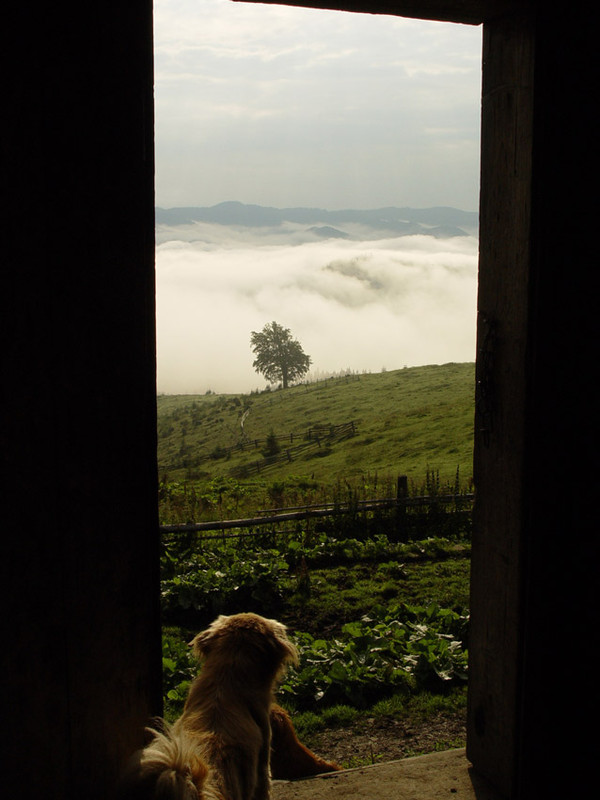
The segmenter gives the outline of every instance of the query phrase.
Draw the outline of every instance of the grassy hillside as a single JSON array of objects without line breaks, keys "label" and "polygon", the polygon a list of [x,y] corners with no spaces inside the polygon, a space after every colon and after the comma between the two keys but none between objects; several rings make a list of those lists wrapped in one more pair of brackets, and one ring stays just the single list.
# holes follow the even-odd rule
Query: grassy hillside
[{"label": "grassy hillside", "polygon": [[[159,396],[158,401],[158,461],[162,480],[203,482],[234,476],[240,480],[275,482],[289,480],[291,476],[304,476],[323,485],[356,480],[366,475],[393,478],[399,474],[407,474],[412,484],[421,485],[428,470],[438,472],[441,482],[453,482],[458,468],[462,486],[468,483],[472,474],[474,391],[474,364],[450,364],[409,368],[376,374],[353,375],[276,391],[242,395]],[[329,438],[327,431],[314,432],[316,426],[333,426],[354,422],[354,431]]]}]

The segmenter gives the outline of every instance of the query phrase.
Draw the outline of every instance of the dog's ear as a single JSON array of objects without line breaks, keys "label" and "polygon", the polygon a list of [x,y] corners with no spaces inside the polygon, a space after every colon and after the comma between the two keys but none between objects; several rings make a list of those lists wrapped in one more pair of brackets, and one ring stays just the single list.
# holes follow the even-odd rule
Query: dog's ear
[{"label": "dog's ear", "polygon": [[290,663],[297,666],[299,662],[298,651],[292,642],[288,639],[285,627],[278,623],[274,628],[274,633],[276,644],[278,649],[282,664],[286,664]]},{"label": "dog's ear", "polygon": [[223,623],[226,619],[225,615],[221,615],[207,629],[199,633],[188,643],[197,659],[201,660],[207,657],[217,639],[219,638]]},{"label": "dog's ear", "polygon": [[206,657],[210,648],[210,642],[211,638],[210,631],[207,630],[196,635],[188,644],[196,658],[200,660]]},{"label": "dog's ear", "polygon": [[284,663],[288,663],[298,667],[299,661],[299,657],[298,652],[295,646],[288,640],[284,644]]}]

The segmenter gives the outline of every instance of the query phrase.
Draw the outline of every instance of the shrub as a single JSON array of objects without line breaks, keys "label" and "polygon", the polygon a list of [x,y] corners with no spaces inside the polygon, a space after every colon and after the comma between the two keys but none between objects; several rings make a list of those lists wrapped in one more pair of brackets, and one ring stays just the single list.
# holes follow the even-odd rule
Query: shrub
[{"label": "shrub", "polygon": [[432,604],[424,608],[402,604],[391,608],[377,607],[369,617],[344,625],[341,637],[331,640],[317,639],[305,632],[297,635],[301,666],[296,670],[291,670],[281,688],[282,695],[286,701],[300,708],[335,705],[346,702],[355,707],[366,707],[385,695],[402,690],[408,693],[424,689],[442,690],[445,686],[467,681],[467,653],[465,645],[467,620],[456,612]]}]

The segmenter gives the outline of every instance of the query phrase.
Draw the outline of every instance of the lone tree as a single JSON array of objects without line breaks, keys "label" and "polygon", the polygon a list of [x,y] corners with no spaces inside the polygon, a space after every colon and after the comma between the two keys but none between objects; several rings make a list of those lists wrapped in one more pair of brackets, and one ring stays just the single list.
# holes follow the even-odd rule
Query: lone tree
[{"label": "lone tree", "polygon": [[253,362],[253,367],[271,383],[281,382],[283,388],[287,388],[290,383],[303,376],[308,370],[311,363],[311,358],[305,354],[299,342],[292,338],[290,330],[274,322],[266,324],[261,332],[251,332],[251,346],[256,358]]}]

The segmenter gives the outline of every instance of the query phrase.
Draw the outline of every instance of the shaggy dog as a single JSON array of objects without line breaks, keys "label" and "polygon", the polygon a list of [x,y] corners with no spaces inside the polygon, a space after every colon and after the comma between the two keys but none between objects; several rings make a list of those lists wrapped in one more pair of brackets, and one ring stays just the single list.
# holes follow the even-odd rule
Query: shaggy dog
[{"label": "shaggy dog", "polygon": [[[137,800],[267,800],[270,792],[271,717],[275,720],[277,777],[298,777],[287,774],[300,756],[307,768],[312,756],[315,768],[321,761],[301,745],[285,712],[274,705],[274,688],[288,663],[297,663],[297,653],[282,624],[250,613],[221,616],[191,642],[195,656],[204,662],[201,672],[191,685],[182,716],[170,727],[165,724],[148,732],[154,737],[149,745],[133,757],[122,784],[121,796]],[[286,742],[292,749],[289,759],[276,741]],[[327,765],[331,772],[337,765]]]}]

